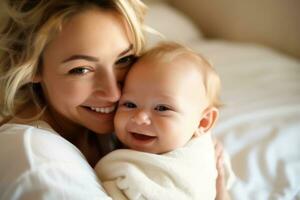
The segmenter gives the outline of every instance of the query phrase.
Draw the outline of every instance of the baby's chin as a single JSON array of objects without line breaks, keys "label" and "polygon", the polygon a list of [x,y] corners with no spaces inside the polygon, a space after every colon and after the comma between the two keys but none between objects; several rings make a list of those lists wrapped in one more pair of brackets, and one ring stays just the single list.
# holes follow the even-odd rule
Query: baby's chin
[{"label": "baby's chin", "polygon": [[149,148],[133,147],[128,147],[126,148],[130,149],[146,153],[157,154],[162,154],[167,153],[173,150],[174,149],[169,149],[153,148],[155,147]]}]

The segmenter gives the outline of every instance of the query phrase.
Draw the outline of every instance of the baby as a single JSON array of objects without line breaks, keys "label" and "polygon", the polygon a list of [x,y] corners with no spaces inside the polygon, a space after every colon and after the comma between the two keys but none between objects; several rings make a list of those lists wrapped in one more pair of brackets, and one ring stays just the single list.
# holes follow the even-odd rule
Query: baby
[{"label": "baby", "polygon": [[217,175],[214,148],[210,131],[218,117],[220,81],[219,77],[210,64],[202,57],[186,47],[171,42],[160,44],[143,54],[132,67],[127,75],[114,122],[116,135],[126,148],[114,151],[109,154],[99,161],[95,169],[107,192],[114,199],[146,199],[151,200],[166,199],[195,200],[203,199],[207,200],[215,199],[216,191],[216,179]]}]

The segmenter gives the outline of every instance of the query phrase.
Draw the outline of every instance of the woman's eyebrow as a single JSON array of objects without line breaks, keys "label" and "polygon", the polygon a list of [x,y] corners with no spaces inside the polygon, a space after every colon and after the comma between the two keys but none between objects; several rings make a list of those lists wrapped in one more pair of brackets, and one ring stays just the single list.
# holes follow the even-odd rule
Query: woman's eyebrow
[{"label": "woman's eyebrow", "polygon": [[96,57],[95,57],[87,55],[77,54],[78,55],[73,55],[62,61],[62,63],[65,63],[73,60],[77,60],[81,59],[93,62],[97,62],[100,60]]},{"label": "woman's eyebrow", "polygon": [[[83,60],[81,59],[93,62],[97,62],[100,60],[96,57],[87,55],[79,54],[75,54],[77,55],[73,55],[62,61],[62,63],[64,63],[75,60]],[[133,45],[131,43],[130,46],[126,49],[120,53],[118,57],[120,57],[126,54],[133,49]]]},{"label": "woman's eyebrow", "polygon": [[133,45],[131,43],[130,46],[122,52],[120,53],[118,57],[120,57],[126,54],[133,49]]}]

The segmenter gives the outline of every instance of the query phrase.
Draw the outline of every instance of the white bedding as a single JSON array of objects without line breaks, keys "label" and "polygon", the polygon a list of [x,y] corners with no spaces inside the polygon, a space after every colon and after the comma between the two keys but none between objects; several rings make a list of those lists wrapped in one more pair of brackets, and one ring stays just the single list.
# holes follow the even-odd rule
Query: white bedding
[{"label": "white bedding", "polygon": [[300,62],[271,51],[262,47],[250,45],[244,45],[231,43],[215,42],[198,46],[194,45],[194,49],[198,49],[211,58],[223,81],[223,98],[225,105],[221,112],[221,118],[215,130],[215,134],[223,141],[226,148],[231,156],[233,167],[237,177],[237,181],[232,191],[233,199],[300,199]]},{"label": "white bedding", "polygon": [[[188,45],[195,50],[203,54],[212,62],[222,79],[222,99],[225,104],[221,111],[221,117],[214,131],[216,136],[220,138],[231,157],[233,168],[238,179],[230,192],[234,200],[253,199],[257,200],[274,199],[300,199],[300,60],[285,55],[268,48],[254,44],[237,43],[219,40],[207,40],[203,38],[201,32],[195,33],[196,28],[191,22],[185,23],[188,19],[176,10],[165,3],[160,2],[155,4],[150,4],[149,14],[147,18],[148,24],[164,34],[166,38],[174,40],[181,34],[179,41]],[[152,43],[159,40],[151,38]],[[180,29],[180,34],[175,32]],[[183,30],[188,30],[185,35]],[[176,24],[176,20],[182,21]],[[177,34],[176,38],[173,33]]]}]

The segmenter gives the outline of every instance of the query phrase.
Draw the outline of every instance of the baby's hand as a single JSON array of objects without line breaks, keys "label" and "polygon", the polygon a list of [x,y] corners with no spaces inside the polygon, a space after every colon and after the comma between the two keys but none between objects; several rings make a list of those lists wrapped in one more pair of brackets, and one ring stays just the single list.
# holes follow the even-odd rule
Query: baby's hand
[{"label": "baby's hand", "polygon": [[216,182],[216,200],[230,200],[230,197],[225,185],[225,180],[224,167],[223,162],[224,164],[223,151],[223,147],[221,143],[221,142],[214,138],[215,155],[216,161],[216,167],[218,172],[218,176]]}]

